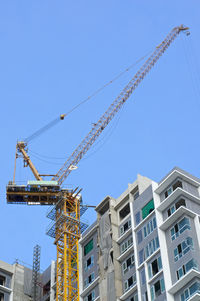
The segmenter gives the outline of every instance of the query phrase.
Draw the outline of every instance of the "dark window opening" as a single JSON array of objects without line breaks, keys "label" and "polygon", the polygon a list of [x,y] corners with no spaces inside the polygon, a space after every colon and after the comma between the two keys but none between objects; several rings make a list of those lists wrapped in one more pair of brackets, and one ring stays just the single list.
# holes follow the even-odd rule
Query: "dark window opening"
[{"label": "dark window opening", "polygon": [[175,205],[176,209],[177,209],[182,206],[185,206],[186,208],[186,204],[184,199],[180,199]]},{"label": "dark window opening", "polygon": [[130,207],[129,202],[124,208],[120,210],[119,215],[121,220],[125,218],[130,212]]},{"label": "dark window opening", "polygon": [[168,191],[165,191],[165,198],[169,197],[168,196]]},{"label": "dark window opening", "polygon": [[102,209],[98,212],[102,215],[109,210],[109,200],[102,208]]},{"label": "dark window opening", "polygon": [[180,243],[177,247],[179,255],[181,252],[182,254],[182,247]]},{"label": "dark window opening", "polygon": [[174,228],[176,233],[178,232],[178,224],[175,224]]},{"label": "dark window opening", "polygon": [[113,251],[111,251],[110,254],[111,260],[113,264]]},{"label": "dark window opening", "polygon": [[177,188],[179,187],[182,188],[182,183],[179,179],[172,187],[173,187],[173,191]]},{"label": "dark window opening", "polygon": [[159,269],[158,270],[158,265],[157,258],[156,260],[152,262],[152,270],[153,276],[158,273]]},{"label": "dark window opening", "polygon": [[87,267],[91,265],[91,256],[87,261]]},{"label": "dark window opening", "polygon": [[126,222],[123,227],[124,227],[124,231],[125,233],[128,229],[128,222]]},{"label": "dark window opening", "polygon": [[5,286],[6,278],[4,276],[0,275],[0,285]]},{"label": "dark window opening", "polygon": [[128,280],[128,287],[131,287],[133,284],[133,277],[130,277]]},{"label": "dark window opening", "polygon": [[126,262],[127,262],[127,269],[131,264],[131,258],[132,257],[128,258]]},{"label": "dark window opening", "polygon": [[43,287],[43,296],[49,293],[50,289],[50,281],[46,283]]},{"label": "dark window opening", "polygon": [[89,294],[88,297],[88,301],[92,301],[92,294]]},{"label": "dark window opening", "polygon": [[2,293],[0,293],[0,301],[4,301],[4,294]]},{"label": "dark window opening", "polygon": [[156,298],[157,297],[161,294],[161,288],[160,281],[157,281],[154,285]]}]

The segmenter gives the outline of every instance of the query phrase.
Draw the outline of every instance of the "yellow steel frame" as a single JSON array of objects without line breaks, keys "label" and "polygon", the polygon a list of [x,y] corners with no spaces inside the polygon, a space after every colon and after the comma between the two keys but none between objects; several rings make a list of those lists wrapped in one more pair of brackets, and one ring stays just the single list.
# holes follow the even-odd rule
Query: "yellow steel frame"
[{"label": "yellow steel frame", "polygon": [[64,192],[58,205],[56,209],[56,220],[55,239],[55,243],[57,247],[57,274],[56,297],[56,301],[79,301],[79,266],[78,245],[78,241],[80,237],[80,201],[78,197],[68,192]]}]

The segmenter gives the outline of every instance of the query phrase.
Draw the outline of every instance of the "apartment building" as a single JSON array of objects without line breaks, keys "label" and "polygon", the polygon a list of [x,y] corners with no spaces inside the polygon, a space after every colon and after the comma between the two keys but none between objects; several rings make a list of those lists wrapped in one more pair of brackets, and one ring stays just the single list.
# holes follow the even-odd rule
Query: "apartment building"
[{"label": "apartment building", "polygon": [[80,241],[80,296],[82,301],[114,301],[118,300],[131,301],[187,301],[185,300],[196,301],[200,300],[200,195],[200,180],[177,167],[176,167],[158,183],[139,175],[134,183],[128,185],[128,189],[116,199],[108,196],[96,207],[97,221],[86,230]]},{"label": "apartment building", "polygon": [[[32,301],[32,270],[24,265],[17,262],[12,265],[2,261],[0,261],[0,301]],[[54,301],[55,299],[56,278],[55,276],[56,266],[54,261],[52,261],[51,265],[43,272],[40,275],[37,287],[37,292],[38,300],[43,301]]]}]

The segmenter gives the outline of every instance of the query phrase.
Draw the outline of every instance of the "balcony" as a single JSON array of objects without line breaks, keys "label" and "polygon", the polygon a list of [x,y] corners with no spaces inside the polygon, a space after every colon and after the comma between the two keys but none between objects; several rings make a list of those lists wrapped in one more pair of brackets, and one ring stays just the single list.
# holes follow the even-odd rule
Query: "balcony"
[{"label": "balcony", "polygon": [[120,298],[120,300],[124,300],[123,301],[125,300],[133,294],[137,289],[137,282],[130,288],[128,288],[130,289],[126,291]]},{"label": "balcony", "polygon": [[129,236],[132,232],[132,228],[129,228],[126,232],[117,239],[117,243],[119,244]]},{"label": "balcony", "polygon": [[196,187],[199,187],[200,185],[200,183],[194,179],[185,174],[184,171],[183,171],[176,169],[175,169],[161,182],[155,191],[157,194],[161,194],[168,186],[178,178],[180,178],[185,181],[191,184]]},{"label": "balcony", "polygon": [[162,202],[158,207],[157,209],[161,212],[162,212],[168,208],[177,198],[181,196],[189,199],[199,204],[200,206],[200,198],[195,196],[179,187],[178,187],[164,200]]},{"label": "balcony", "polygon": [[91,284],[84,289],[80,295],[82,296],[80,297],[84,297],[98,284],[100,277],[97,277]]},{"label": "balcony", "polygon": [[[200,272],[197,271],[193,269],[191,270],[181,278],[173,285],[171,287],[168,291],[169,293],[174,295],[175,294],[182,288],[185,286],[192,280],[196,277],[196,278],[200,279]],[[194,299],[189,299],[190,301]]]},{"label": "balcony", "polygon": [[197,215],[195,213],[185,207],[182,206],[178,208],[171,216],[166,219],[160,227],[161,230],[165,231],[174,223],[178,220],[181,216],[186,215],[192,218],[193,218]]},{"label": "balcony", "polygon": [[121,262],[129,255],[133,252],[134,248],[132,244],[128,249],[117,258],[118,261]]}]

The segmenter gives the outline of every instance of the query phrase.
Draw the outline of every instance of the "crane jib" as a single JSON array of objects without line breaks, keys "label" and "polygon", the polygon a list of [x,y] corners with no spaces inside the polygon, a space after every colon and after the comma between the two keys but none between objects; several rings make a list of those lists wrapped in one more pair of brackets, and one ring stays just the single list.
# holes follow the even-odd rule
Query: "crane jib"
[{"label": "crane jib", "polygon": [[84,155],[90,148],[105,128],[108,125],[115,115],[121,108],[136,88],[152,68],[158,60],[178,35],[182,31],[187,31],[189,28],[182,25],[174,28],[167,36],[162,43],[158,45],[153,53],[145,62],[139,70],[122,91],[120,94],[109,107],[96,124],[96,125],[82,141],[55,176],[54,176],[52,180],[58,180],[60,186],[72,171],[71,166],[76,166],[81,159]]}]

